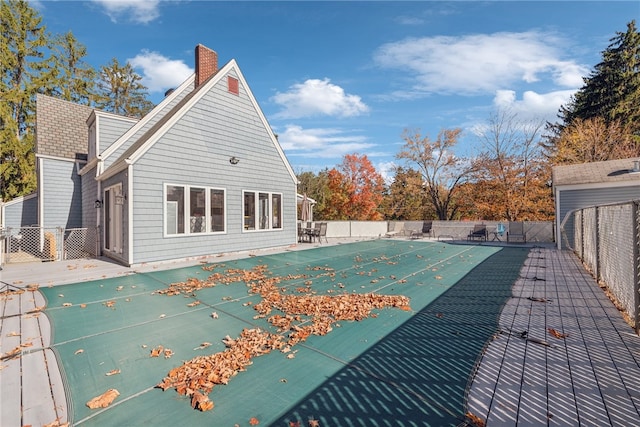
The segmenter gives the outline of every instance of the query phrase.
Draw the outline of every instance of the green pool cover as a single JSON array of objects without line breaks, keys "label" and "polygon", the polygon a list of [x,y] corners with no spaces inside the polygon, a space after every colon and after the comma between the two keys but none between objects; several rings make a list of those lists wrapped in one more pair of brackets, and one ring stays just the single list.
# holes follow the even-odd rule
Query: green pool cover
[{"label": "green pool cover", "polygon": [[[527,249],[394,240],[376,240],[235,260],[217,264],[153,272],[42,289],[48,302],[46,312],[52,323],[53,343],[65,381],[70,418],[74,426],[138,426],[142,425],[231,426],[263,425],[268,426],[456,426],[464,421],[464,392],[475,362],[497,327],[498,316],[527,255]],[[202,412],[192,408],[190,399],[171,389],[164,391],[156,387],[171,370],[196,357],[225,351],[224,337],[238,337],[244,328],[259,328],[277,334],[277,330],[253,309],[262,296],[250,293],[246,282],[224,284],[171,296],[162,293],[172,284],[192,278],[205,280],[215,272],[223,273],[232,269],[251,270],[258,265],[265,266],[267,276],[280,278],[279,287],[292,294],[304,288],[316,295],[338,295],[346,293],[401,295],[410,298],[411,311],[386,307],[359,321],[339,321],[326,336],[312,336],[292,347],[288,354],[276,350],[252,359],[253,364],[232,378],[227,385],[216,385],[208,396],[214,403],[214,409]],[[89,409],[86,402],[110,389],[118,389],[119,395],[107,408]],[[150,357],[151,350],[159,346],[171,350],[170,357]]]}]

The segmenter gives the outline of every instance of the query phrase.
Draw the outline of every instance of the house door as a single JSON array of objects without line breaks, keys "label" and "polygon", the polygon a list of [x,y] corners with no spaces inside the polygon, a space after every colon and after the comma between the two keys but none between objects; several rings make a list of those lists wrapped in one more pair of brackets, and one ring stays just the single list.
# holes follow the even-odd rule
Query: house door
[{"label": "house door", "polygon": [[123,250],[123,206],[122,185],[118,184],[105,190],[104,197],[105,221],[104,239],[105,245],[105,250],[116,253],[122,254]]}]

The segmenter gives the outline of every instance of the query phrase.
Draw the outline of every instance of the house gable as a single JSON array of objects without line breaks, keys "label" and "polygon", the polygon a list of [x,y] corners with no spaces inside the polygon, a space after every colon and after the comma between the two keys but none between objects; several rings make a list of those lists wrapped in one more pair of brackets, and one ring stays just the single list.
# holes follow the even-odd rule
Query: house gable
[{"label": "house gable", "polygon": [[[105,179],[123,170],[129,165],[136,162],[196,104],[216,85],[223,85],[229,93],[227,77],[230,76],[237,79],[241,87],[251,103],[258,120],[268,132],[270,136],[271,143],[278,153],[292,179],[297,182],[297,178],[265,117],[235,61],[233,59],[215,74],[187,96],[131,146],[102,174],[101,179]],[[224,106],[220,105],[220,110],[211,111],[211,114],[224,114]]]}]

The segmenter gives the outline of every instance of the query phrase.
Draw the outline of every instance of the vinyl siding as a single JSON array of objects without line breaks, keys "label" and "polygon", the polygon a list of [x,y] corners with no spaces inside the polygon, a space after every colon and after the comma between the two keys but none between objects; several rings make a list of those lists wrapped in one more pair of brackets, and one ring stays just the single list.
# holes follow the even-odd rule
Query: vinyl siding
[{"label": "vinyl siding", "polygon": [[3,222],[0,226],[8,228],[19,228],[23,226],[31,226],[37,224],[37,203],[38,199],[36,194],[33,194],[12,200],[2,205],[3,210],[2,215]]},{"label": "vinyl siding", "polygon": [[[104,165],[105,169],[110,166],[136,141],[145,133],[187,95],[192,88],[191,85],[188,89],[179,94],[156,114],[147,121],[145,123],[139,130],[126,141],[119,146],[115,151],[104,160]],[[103,146],[103,150],[107,148]]]},{"label": "vinyl siding", "polygon": [[97,193],[97,181],[95,180],[96,172],[96,168],[94,167],[82,176],[82,227],[95,227],[97,224],[97,210],[95,207],[95,200],[98,198],[102,199]]},{"label": "vinyl siding", "polygon": [[[566,190],[560,191],[559,205],[559,209],[556,216],[558,229],[560,230],[560,225],[567,213],[574,209],[611,203],[640,199],[640,186],[627,186],[625,187],[617,187],[590,189],[572,190]],[[574,221],[572,215],[565,224],[564,231],[569,241],[573,241],[574,231]],[[561,249],[566,249],[565,241],[563,236]]]},{"label": "vinyl siding", "polygon": [[[269,132],[264,126],[248,97],[245,89],[241,84],[239,96],[227,92],[227,79],[223,78],[133,165],[133,240],[135,249],[131,263],[135,264],[177,258],[185,258],[209,254],[288,245],[296,242],[296,184],[270,138]],[[225,234],[164,237],[164,187],[166,183],[222,188],[226,189],[227,230]],[[243,231],[242,190],[282,193],[283,203],[283,229],[247,232]],[[231,165],[228,159],[233,156],[240,159],[239,165]]]},{"label": "vinyl siding", "polygon": [[58,227],[71,228],[82,227],[82,200],[81,177],[77,174],[76,161],[70,161],[42,158],[40,171],[42,186],[40,193],[43,200],[44,211],[41,216],[42,220],[41,227]]},{"label": "vinyl siding", "polygon": [[99,143],[99,151],[102,152],[112,145],[115,142],[132,127],[135,125],[136,121],[132,119],[110,115],[99,114],[98,125],[97,127]]}]

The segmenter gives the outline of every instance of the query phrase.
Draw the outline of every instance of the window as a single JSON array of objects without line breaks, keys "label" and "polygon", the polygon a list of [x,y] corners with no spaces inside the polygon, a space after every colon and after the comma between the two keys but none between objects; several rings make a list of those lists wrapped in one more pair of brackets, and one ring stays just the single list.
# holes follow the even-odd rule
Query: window
[{"label": "window", "polygon": [[206,232],[206,227],[205,216],[206,212],[205,205],[205,200],[206,190],[203,188],[195,188],[193,186],[190,190],[190,233],[201,233]]},{"label": "window", "polygon": [[244,192],[244,230],[255,230],[255,192]]},{"label": "window", "polygon": [[184,187],[176,186],[167,186],[166,191],[166,234],[170,235],[173,234],[182,234],[185,232],[184,225],[184,217],[185,219],[184,210],[185,205],[184,202]]},{"label": "window", "polygon": [[275,193],[246,191],[243,194],[244,230],[259,230],[282,229],[282,195]]},{"label": "window", "polygon": [[223,232],[226,230],[225,199],[225,189],[220,189],[174,185],[165,185],[165,234],[169,236],[174,235],[197,234]]},{"label": "window", "polygon": [[225,190],[213,189],[210,192],[211,207],[210,211],[211,225],[211,232],[221,232],[225,230],[225,217],[224,206],[225,202],[224,191]]},{"label": "window", "polygon": [[278,194],[272,194],[272,228],[277,229],[282,228],[282,211],[281,213],[282,205],[282,195]]}]

